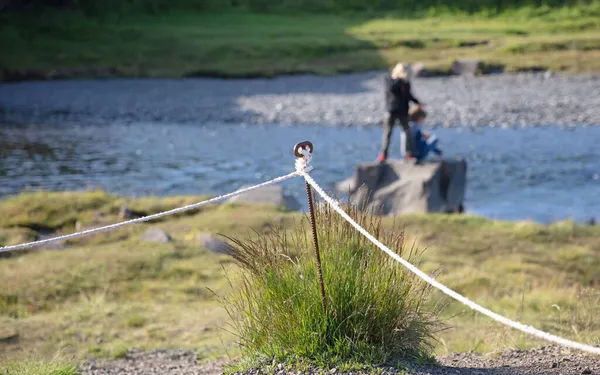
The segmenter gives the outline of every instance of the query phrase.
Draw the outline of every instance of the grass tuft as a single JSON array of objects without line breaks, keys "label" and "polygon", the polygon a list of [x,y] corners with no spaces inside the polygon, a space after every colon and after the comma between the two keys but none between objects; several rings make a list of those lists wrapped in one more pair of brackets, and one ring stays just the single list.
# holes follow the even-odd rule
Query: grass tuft
[{"label": "grass tuft", "polygon": [[[423,303],[430,292],[430,287],[412,274],[406,271],[369,242],[328,206],[320,205],[316,212],[327,303],[327,312],[323,313],[310,232],[305,218],[296,231],[288,235],[284,230],[275,228],[268,234],[258,234],[254,239],[242,241],[229,238],[234,244],[230,250],[236,262],[243,269],[239,289],[222,301],[232,320],[245,354],[250,360],[238,365],[247,367],[258,366],[274,360],[290,364],[312,363],[324,367],[347,365],[358,363],[371,366],[383,364],[393,364],[398,360],[418,361],[429,358],[434,342],[434,336],[442,327],[438,317],[439,307],[424,308]],[[400,254],[414,262],[419,257],[413,250],[407,251],[404,246],[404,233],[396,227],[384,232],[380,218],[359,212],[354,207],[347,207],[354,219]]]},{"label": "grass tuft", "polygon": [[76,375],[78,374],[76,366],[60,364],[53,361],[50,362],[46,361],[17,361],[13,362],[9,362],[6,366],[5,370],[0,369],[0,373],[14,375]]}]

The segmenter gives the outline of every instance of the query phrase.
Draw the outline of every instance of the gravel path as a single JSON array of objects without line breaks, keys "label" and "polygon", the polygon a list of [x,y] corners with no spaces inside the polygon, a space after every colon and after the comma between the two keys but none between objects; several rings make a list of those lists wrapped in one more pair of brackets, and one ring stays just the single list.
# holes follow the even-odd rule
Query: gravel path
[{"label": "gravel path", "polygon": [[[567,374],[596,375],[600,374],[600,358],[586,355],[579,352],[553,346],[549,346],[525,351],[512,350],[500,353],[481,355],[470,353],[463,353],[437,357],[442,366],[417,368],[414,375],[423,375],[427,374],[436,375],[506,375],[529,374]],[[222,370],[223,361],[203,362],[198,364],[194,352],[179,350],[155,350],[150,352],[130,351],[125,359],[101,362],[91,362],[82,367],[83,374],[88,375],[190,375],[219,374]],[[383,368],[381,374],[397,374],[393,370]],[[328,373],[343,374],[331,369]],[[251,371],[246,374],[259,374],[259,371]],[[284,374],[289,373],[282,370],[276,374]],[[305,373],[318,373],[317,369]]]},{"label": "gravel path", "polygon": [[[193,79],[132,79],[75,81],[47,81],[0,84],[0,121],[40,121],[129,122],[146,121],[198,123],[214,122],[341,125],[346,126],[362,126],[380,123],[384,111],[382,71],[329,77],[291,76],[271,79],[227,80],[201,78]],[[447,126],[577,125],[581,124],[600,125],[600,76],[568,76],[537,73],[475,77],[418,78],[413,83],[416,96],[422,100],[430,112],[430,123]]]},{"label": "gravel path", "polygon": [[223,361],[210,361],[198,363],[197,356],[194,352],[186,350],[180,350],[162,349],[147,352],[136,350],[132,350],[128,351],[126,358],[109,361],[91,361],[80,367],[80,371],[86,375],[199,375],[220,374]]}]

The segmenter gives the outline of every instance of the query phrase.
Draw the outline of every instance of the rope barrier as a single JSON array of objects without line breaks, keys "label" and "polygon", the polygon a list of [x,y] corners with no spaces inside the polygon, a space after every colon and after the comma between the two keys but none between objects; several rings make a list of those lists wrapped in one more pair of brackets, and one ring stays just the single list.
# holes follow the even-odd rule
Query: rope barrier
[{"label": "rope barrier", "polygon": [[30,248],[54,242],[67,240],[106,231],[133,224],[152,220],[190,210],[212,203],[216,202],[249,192],[253,190],[284,181],[302,175],[300,174],[311,170],[309,168],[305,170],[306,164],[296,163],[296,171],[260,184],[245,188],[204,201],[199,202],[185,206],[143,217],[105,226],[74,233],[46,239],[17,245],[0,247],[0,253]]},{"label": "rope barrier", "polygon": [[392,251],[363,228],[357,223],[340,207],[338,203],[325,192],[308,173],[301,173],[305,179],[332,208],[346,220],[358,231],[362,234],[380,249],[415,274],[434,287],[456,300],[498,322],[536,337],[568,347],[600,355],[600,347],[595,347],[565,339],[509,319],[479,305],[442,284],[413,265]]},{"label": "rope barrier", "polygon": [[0,253],[29,248],[57,241],[61,241],[114,229],[128,225],[148,221],[186,211],[248,192],[263,187],[281,182],[301,175],[330,206],[356,229],[380,249],[402,265],[431,285],[452,298],[498,322],[536,337],[568,347],[600,355],[600,348],[576,342],[539,330],[535,328],[507,318],[479,305],[437,281],[395,253],[369,233],[351,218],[339,205],[334,199],[330,197],[308,173],[313,169],[309,164],[312,157],[311,150],[302,148],[296,150],[299,154],[295,165],[296,171],[260,184],[245,188],[204,201],[151,215],[101,227],[75,233],[17,245],[0,247]]}]

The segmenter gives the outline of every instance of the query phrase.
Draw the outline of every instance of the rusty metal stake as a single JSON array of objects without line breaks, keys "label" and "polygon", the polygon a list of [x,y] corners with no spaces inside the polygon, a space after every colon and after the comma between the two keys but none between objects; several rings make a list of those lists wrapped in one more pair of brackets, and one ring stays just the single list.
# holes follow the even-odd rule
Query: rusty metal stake
[{"label": "rusty metal stake", "polygon": [[[307,196],[311,226],[317,264],[317,269],[323,310],[325,315],[327,312],[327,305],[325,291],[319,247],[316,226],[313,201],[312,190],[310,184],[305,180],[305,185]],[[302,157],[303,155],[299,153],[299,150],[308,148],[309,152],[313,153],[313,147],[312,142],[306,141],[298,143],[294,147],[294,155],[297,157]]]}]

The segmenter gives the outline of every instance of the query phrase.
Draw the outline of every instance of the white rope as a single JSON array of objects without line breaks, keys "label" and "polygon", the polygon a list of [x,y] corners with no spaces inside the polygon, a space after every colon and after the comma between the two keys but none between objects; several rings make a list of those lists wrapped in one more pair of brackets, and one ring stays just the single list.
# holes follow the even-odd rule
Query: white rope
[{"label": "white rope", "polygon": [[441,291],[447,295],[475,310],[503,324],[539,338],[565,346],[596,354],[600,354],[600,347],[595,347],[568,340],[509,319],[479,305],[437,281],[392,251],[353,220],[339,205],[336,201],[326,194],[324,190],[320,187],[310,175],[306,173],[301,173],[305,179],[319,194],[325,201],[357,230],[371,241],[383,251],[397,261],[428,283]]},{"label": "white rope", "polygon": [[501,323],[536,337],[565,346],[600,355],[600,348],[587,345],[568,340],[509,319],[479,305],[442,284],[399,256],[374,237],[357,223],[340,207],[338,203],[327,194],[308,173],[313,169],[309,164],[312,157],[308,150],[300,149],[299,153],[304,157],[296,159],[296,171],[260,184],[242,189],[204,201],[151,215],[123,222],[66,235],[18,245],[0,247],[0,252],[5,252],[29,248],[52,242],[65,240],[110,230],[128,225],[147,221],[197,208],[201,206],[219,201],[298,176],[303,176],[308,183],[314,188],[325,201],[357,230],[383,251],[428,283],[454,299],[483,314]]},{"label": "white rope", "polygon": [[166,216],[175,214],[193,209],[212,203],[249,192],[256,189],[281,182],[285,180],[299,176],[303,173],[310,171],[311,168],[304,164],[299,165],[296,161],[296,171],[260,184],[242,189],[204,201],[162,212],[151,215],[114,224],[65,235],[27,243],[10,246],[0,247],[0,253],[29,248],[53,242],[66,240],[101,232],[111,230],[128,225],[152,220]]}]

